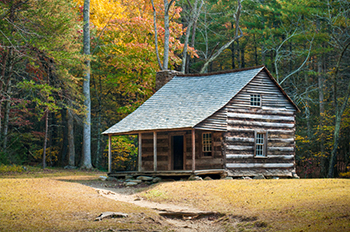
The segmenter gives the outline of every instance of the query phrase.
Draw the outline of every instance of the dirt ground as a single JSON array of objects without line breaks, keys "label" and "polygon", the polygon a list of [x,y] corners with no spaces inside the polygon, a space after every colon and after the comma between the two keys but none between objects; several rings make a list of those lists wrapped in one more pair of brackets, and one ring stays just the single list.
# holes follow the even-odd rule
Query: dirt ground
[{"label": "dirt ground", "polygon": [[141,189],[136,187],[125,187],[119,182],[110,182],[95,181],[84,184],[95,189],[97,193],[107,198],[137,205],[137,206],[149,208],[161,215],[163,220],[162,224],[171,231],[188,232],[196,231],[207,232],[216,232],[227,231],[220,219],[224,216],[213,212],[202,211],[198,209],[182,205],[166,204],[151,202],[140,197],[137,193]]}]

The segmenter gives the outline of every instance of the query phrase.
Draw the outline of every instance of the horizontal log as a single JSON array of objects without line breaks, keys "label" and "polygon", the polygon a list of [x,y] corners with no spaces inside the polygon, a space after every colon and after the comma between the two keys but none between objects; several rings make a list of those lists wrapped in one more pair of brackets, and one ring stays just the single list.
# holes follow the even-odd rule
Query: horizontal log
[{"label": "horizontal log", "polygon": [[234,113],[228,113],[228,117],[235,118],[252,119],[257,119],[270,120],[274,120],[289,121],[294,122],[294,117],[292,116],[287,116],[269,115],[252,114]]},{"label": "horizontal log", "polygon": [[[160,166],[166,167],[167,170],[168,166],[168,161],[157,161],[157,167],[162,167]],[[152,166],[153,168],[153,161],[144,161],[142,162],[143,166]]]},{"label": "horizontal log", "polygon": [[[226,157],[228,159],[245,159],[254,158],[254,155],[250,154],[227,154]],[[266,159],[278,159],[287,160],[294,159],[294,155],[267,155]]]},{"label": "horizontal log", "polygon": [[254,155],[250,155],[234,154],[227,154],[226,157],[226,159],[245,159],[254,158]]},{"label": "horizontal log", "polygon": [[[213,165],[218,165],[223,163],[223,160],[220,158],[196,158],[195,162],[197,167],[198,164],[198,166]],[[192,160],[186,159],[186,165],[188,165],[192,164]]]},{"label": "horizontal log", "polygon": [[228,113],[253,113],[267,115],[273,115],[290,116],[294,116],[295,114],[295,112],[293,111],[287,111],[284,109],[283,111],[271,110],[264,110],[257,108],[253,108],[256,110],[248,109],[237,109],[231,110],[230,108],[226,108],[228,109]]},{"label": "horizontal log", "polygon": [[285,138],[287,139],[281,138],[268,138],[268,142],[279,142],[286,143],[290,143],[295,141],[294,138]]},{"label": "horizontal log", "polygon": [[206,130],[217,131],[221,131],[223,132],[227,130],[227,125],[225,126],[217,126],[211,125],[213,126],[207,125],[199,125],[197,126],[193,129]]},{"label": "horizontal log", "polygon": [[[260,86],[255,86],[255,88],[251,88],[246,90],[246,93],[240,93],[243,94],[248,94],[249,98],[250,96],[250,94],[257,94],[270,95],[279,94],[273,89],[268,88],[262,89],[257,90],[257,88],[261,88],[263,85]],[[264,95],[263,98],[264,100]]]},{"label": "horizontal log", "polygon": [[294,155],[268,155],[267,158],[277,158],[285,160],[294,159]]},{"label": "horizontal log", "polygon": [[[168,134],[158,134],[157,132],[157,139],[168,139]],[[149,139],[153,141],[153,134],[149,134],[145,135],[142,134],[142,139]]]},{"label": "horizontal log", "polygon": [[267,177],[271,177],[275,176],[282,177],[291,177],[293,176],[292,172],[295,172],[294,168],[284,169],[255,169],[249,168],[247,169],[228,169],[229,171],[229,175],[232,176],[240,177],[241,176],[256,176],[259,174],[261,174]]},{"label": "horizontal log", "polygon": [[294,163],[227,163],[226,166],[228,168],[292,168],[294,167]]},{"label": "horizontal log", "polygon": [[[153,157],[153,152],[143,152],[142,154],[142,158],[147,157]],[[169,153],[167,152],[157,152],[157,157],[168,156]]]},{"label": "horizontal log", "polygon": [[[142,142],[142,148],[153,148],[153,143]],[[169,147],[169,143],[159,143],[158,141],[157,146],[157,148],[165,148]]]},{"label": "horizontal log", "polygon": [[265,110],[272,110],[287,111],[285,110],[291,111],[295,111],[296,113],[296,109],[290,104],[288,105],[287,105],[283,107],[269,106],[271,107],[265,106],[263,106],[262,109]]},{"label": "horizontal log", "polygon": [[279,151],[286,152],[290,152],[294,151],[294,147],[268,147],[268,151]]},{"label": "horizontal log", "polygon": [[[257,130],[256,128],[240,128],[236,126],[238,125],[234,126],[228,125],[228,131],[237,132],[253,132]],[[294,127],[293,129],[267,129],[268,133],[278,133],[285,134],[294,133],[295,131]]]},{"label": "horizontal log", "polygon": [[242,146],[230,145],[226,145],[226,149],[229,150],[252,150],[255,148],[252,146]]},{"label": "horizontal log", "polygon": [[288,128],[294,128],[295,124],[293,123],[276,123],[266,122],[252,121],[234,120],[227,120],[228,124],[231,125],[241,125],[254,126],[271,127]]},{"label": "horizontal log", "polygon": [[[218,127],[209,127],[205,126],[201,125],[203,126],[197,125],[199,126],[194,127],[194,129],[202,130],[213,131],[218,131],[223,132],[227,131],[227,127],[223,128],[222,126],[222,128]],[[196,135],[196,141],[198,137]]]},{"label": "horizontal log", "polygon": [[234,137],[226,137],[225,140],[227,142],[247,142],[254,143],[254,138],[250,138]]}]

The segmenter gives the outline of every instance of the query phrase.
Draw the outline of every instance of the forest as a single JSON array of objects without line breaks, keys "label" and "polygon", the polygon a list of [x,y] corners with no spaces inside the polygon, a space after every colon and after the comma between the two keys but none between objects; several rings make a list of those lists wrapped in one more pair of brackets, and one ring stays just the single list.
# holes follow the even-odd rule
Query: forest
[{"label": "forest", "polygon": [[[299,177],[329,177],[350,176],[350,109],[349,105],[350,89],[350,2],[345,0],[135,0],[0,0],[0,164],[35,165],[58,167],[76,167],[106,169],[107,138],[100,134],[132,112],[155,92],[155,75],[157,71],[170,69],[188,73],[202,73],[265,65],[275,78],[301,110],[297,115],[296,144],[297,149],[295,158]],[[135,166],[136,142],[134,137],[120,136],[113,139],[114,162],[126,169]]]}]

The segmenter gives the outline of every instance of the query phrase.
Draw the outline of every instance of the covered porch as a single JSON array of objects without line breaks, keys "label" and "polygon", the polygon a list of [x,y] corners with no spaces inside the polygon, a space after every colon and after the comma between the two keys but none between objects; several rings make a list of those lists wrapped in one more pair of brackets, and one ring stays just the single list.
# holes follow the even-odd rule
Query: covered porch
[{"label": "covered porch", "polygon": [[137,167],[135,171],[116,171],[112,169],[112,136],[125,135],[124,133],[118,134],[108,134],[108,175],[112,177],[124,177],[128,175],[137,176],[142,175],[168,177],[184,177],[192,175],[214,175],[221,176],[226,174],[222,150],[222,131],[216,131],[200,130],[192,128],[184,128],[177,130],[141,131],[137,133],[126,133],[129,135],[137,135],[138,144]]}]

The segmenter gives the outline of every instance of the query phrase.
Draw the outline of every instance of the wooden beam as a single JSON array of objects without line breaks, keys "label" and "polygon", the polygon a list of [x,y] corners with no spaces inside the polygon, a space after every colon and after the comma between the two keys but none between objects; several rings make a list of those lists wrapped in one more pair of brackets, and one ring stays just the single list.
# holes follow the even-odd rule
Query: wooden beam
[{"label": "wooden beam", "polygon": [[138,136],[138,171],[141,172],[142,168],[142,133],[139,133]]},{"label": "wooden beam", "polygon": [[254,121],[234,120],[228,119],[227,121],[229,125],[249,126],[253,126],[270,127],[287,128],[294,128],[295,124],[293,123],[272,123],[268,122]]},{"label": "wooden beam", "polygon": [[230,118],[235,118],[252,119],[257,119],[268,120],[272,120],[289,121],[294,122],[294,117],[293,115],[289,116],[270,115],[256,114],[235,113],[227,113],[227,116]]},{"label": "wooden beam", "polygon": [[294,163],[227,163],[227,168],[292,168],[294,167]]},{"label": "wooden beam", "polygon": [[186,142],[186,134],[184,134],[183,137],[183,170],[186,170],[186,156],[187,152],[186,151],[187,147]]},{"label": "wooden beam", "polygon": [[153,159],[154,163],[153,161],[154,165],[154,170],[156,173],[157,169],[157,132],[153,132],[153,145],[154,153],[153,151],[154,155],[154,161]]},{"label": "wooden beam", "polygon": [[195,129],[192,129],[192,170],[194,173],[195,169]]},{"label": "wooden beam", "polygon": [[111,137],[112,137],[110,133],[108,136],[108,173],[111,173],[112,157],[111,150],[111,146],[112,142],[111,141]]}]

